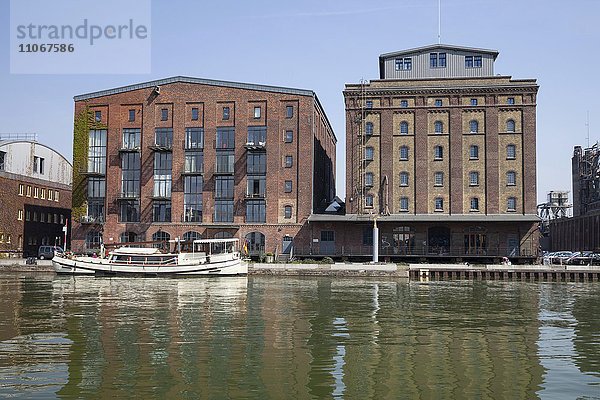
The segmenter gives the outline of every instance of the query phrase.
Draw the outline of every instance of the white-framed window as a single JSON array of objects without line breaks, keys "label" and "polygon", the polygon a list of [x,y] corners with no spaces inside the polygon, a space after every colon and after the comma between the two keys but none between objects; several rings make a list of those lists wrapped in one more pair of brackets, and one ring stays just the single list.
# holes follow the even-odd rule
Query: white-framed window
[{"label": "white-framed window", "polygon": [[440,171],[438,171],[434,173],[434,186],[443,186],[444,182],[444,173]]},{"label": "white-framed window", "polygon": [[18,190],[18,194],[19,196],[23,196],[24,194],[24,184],[19,184]]},{"label": "white-framed window", "polygon": [[434,199],[435,212],[436,211],[443,211],[444,202],[443,199],[444,198],[438,197]]},{"label": "white-framed window", "polygon": [[479,125],[477,120],[471,120],[469,123],[470,133],[478,133],[478,129]]},{"label": "white-framed window", "polygon": [[57,191],[54,191],[54,201],[57,202],[59,201],[59,191],[55,190]]},{"label": "white-framed window", "polygon": [[400,149],[400,160],[405,161],[407,161],[409,158],[409,150],[408,146],[401,146]]},{"label": "white-framed window", "polygon": [[506,158],[510,160],[516,159],[516,146],[513,144],[508,144],[506,147]]},{"label": "white-framed window", "polygon": [[508,119],[506,123],[506,132],[515,132],[516,126],[515,121],[512,119]]},{"label": "white-framed window", "polygon": [[408,133],[408,122],[406,121],[402,121],[400,124],[400,134],[403,135],[407,135]]},{"label": "white-framed window", "polygon": [[34,187],[34,196],[32,197],[36,198],[39,198],[39,189],[38,187]]},{"label": "white-framed window", "polygon": [[372,172],[368,172],[366,173],[365,174],[365,186],[370,187],[374,186],[373,185],[373,180],[374,177]]},{"label": "white-framed window", "polygon": [[41,188],[40,191],[40,197],[42,200],[46,199],[46,190],[45,188]]},{"label": "white-framed window", "polygon": [[403,172],[400,172],[400,186],[404,186],[404,187],[409,185],[409,173],[405,171],[401,171]]},{"label": "white-framed window", "polygon": [[261,117],[261,107],[259,106],[255,106],[254,109],[254,118],[256,119],[260,119]]},{"label": "white-framed window", "polygon": [[24,220],[23,219],[23,210],[21,209],[18,210],[18,215],[17,219],[20,221]]},{"label": "white-framed window", "polygon": [[512,212],[516,211],[516,203],[517,201],[515,197],[509,197],[507,200],[507,211]]},{"label": "white-framed window", "polygon": [[506,181],[507,186],[515,186],[516,184],[516,172],[514,171],[508,171],[506,174]]},{"label": "white-framed window", "polygon": [[475,171],[471,171],[469,174],[469,185],[472,186],[478,186],[479,184],[479,172]]},{"label": "white-framed window", "polygon": [[469,152],[469,159],[472,160],[476,160],[480,157],[478,157],[479,151],[479,147],[476,145],[470,145]]},{"label": "white-framed window", "polygon": [[412,58],[410,57],[406,57],[402,58],[399,58],[395,59],[395,69],[396,71],[405,70],[411,70],[412,68]]},{"label": "white-framed window", "polygon": [[400,200],[400,211],[403,212],[407,212],[408,210],[408,204],[409,202],[408,197],[401,197]]}]

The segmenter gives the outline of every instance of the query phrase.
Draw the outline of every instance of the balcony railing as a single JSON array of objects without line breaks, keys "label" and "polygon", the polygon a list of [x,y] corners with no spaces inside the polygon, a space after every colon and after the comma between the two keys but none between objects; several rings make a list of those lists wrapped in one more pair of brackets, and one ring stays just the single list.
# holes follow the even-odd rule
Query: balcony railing
[{"label": "balcony railing", "polygon": [[266,141],[261,141],[255,140],[257,141],[248,141],[244,146],[246,149],[251,150],[261,150],[265,148],[266,146]]},{"label": "balcony railing", "polygon": [[181,222],[198,222],[198,223],[202,222],[202,212],[196,212],[192,213],[183,213],[181,216]]},{"label": "balcony railing", "polygon": [[264,199],[266,196],[266,194],[264,193],[246,193],[245,195],[245,199]]},{"label": "balcony railing", "polygon": [[103,224],[104,222],[104,216],[98,216],[84,215],[80,217],[80,223],[83,224]]},{"label": "balcony railing", "polygon": [[120,154],[121,153],[134,152],[140,152],[141,150],[142,149],[138,146],[124,146],[119,149]]}]

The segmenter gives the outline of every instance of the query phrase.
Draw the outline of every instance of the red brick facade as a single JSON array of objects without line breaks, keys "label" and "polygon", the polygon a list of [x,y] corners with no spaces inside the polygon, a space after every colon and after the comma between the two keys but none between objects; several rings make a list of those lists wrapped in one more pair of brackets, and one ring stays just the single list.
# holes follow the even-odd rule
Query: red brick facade
[{"label": "red brick facade", "polygon": [[[73,248],[85,251],[85,238],[90,230],[102,230],[105,243],[118,243],[123,232],[135,232],[138,241],[152,239],[152,235],[160,230],[167,233],[173,239],[192,231],[209,238],[225,232],[241,239],[251,232],[259,232],[266,236],[265,252],[281,252],[284,236],[295,238],[311,213],[325,207],[334,196],[335,156],[336,138],[314,92],[282,88],[199,80],[192,78],[172,78],[130,87],[76,97],[75,116],[87,111],[101,111],[101,124],[107,128],[107,155],[105,221],[103,225],[75,223]],[[141,155],[140,222],[123,223],[119,216],[121,181],[122,133],[124,128],[141,128]],[[184,188],[185,130],[192,127],[204,128],[203,214],[201,222],[184,222]],[[155,128],[173,128],[172,161],[171,222],[153,222],[153,177]],[[234,171],[233,222],[214,222],[216,179],[219,173],[216,169],[216,130],[221,127],[235,128]],[[266,152],[265,222],[251,223],[246,222],[247,182],[246,162],[248,153],[256,151],[255,146],[247,146],[248,127],[266,126],[266,143],[260,145],[258,150]],[[224,107],[229,107],[229,119],[224,119]],[[291,166],[285,166],[286,156],[291,156]],[[135,111],[134,121],[129,120],[130,109]],[[285,140],[286,131],[291,131],[292,140]],[[192,118],[192,109],[197,109],[198,119]],[[291,190],[285,191],[286,181],[291,181]],[[285,215],[285,206],[291,207],[291,215]],[[163,108],[168,118],[163,120]],[[255,114],[255,108],[260,108],[259,115]],[[161,87],[157,93],[155,86]]]}]

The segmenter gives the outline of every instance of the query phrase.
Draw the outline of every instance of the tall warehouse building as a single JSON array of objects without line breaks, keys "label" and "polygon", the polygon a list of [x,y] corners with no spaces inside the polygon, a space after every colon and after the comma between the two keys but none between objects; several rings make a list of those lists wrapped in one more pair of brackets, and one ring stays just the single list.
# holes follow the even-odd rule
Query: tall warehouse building
[{"label": "tall warehouse building", "polygon": [[334,254],[371,254],[373,221],[376,217],[380,232],[380,254],[388,256],[439,256],[456,258],[509,256],[530,259],[538,252],[538,218],[536,214],[536,98],[538,87],[535,79],[519,80],[493,73],[498,51],[439,44],[384,54],[379,57],[379,79],[346,85],[344,92],[346,115],[346,216],[313,216],[310,220],[320,224],[325,233],[316,232],[320,250]]},{"label": "tall warehouse building", "polygon": [[93,252],[100,244],[222,237],[236,237],[247,240],[250,253],[271,252],[282,254],[290,252],[295,238],[310,214],[324,209],[334,197],[335,155],[336,138],[314,91],[184,77],[174,77],[82,95],[75,97],[73,229],[73,250]]}]

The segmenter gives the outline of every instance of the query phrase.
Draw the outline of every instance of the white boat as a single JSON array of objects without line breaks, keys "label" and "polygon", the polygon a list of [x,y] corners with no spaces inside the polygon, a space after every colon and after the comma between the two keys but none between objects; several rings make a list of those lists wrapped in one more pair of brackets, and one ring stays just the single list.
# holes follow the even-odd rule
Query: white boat
[{"label": "white boat", "polygon": [[[157,248],[121,247],[110,252],[107,258],[55,256],[52,260],[55,271],[59,274],[88,274],[111,275],[163,276],[176,275],[247,275],[247,263],[242,261],[238,246],[240,240],[233,238],[227,239],[207,239],[193,240],[190,252],[174,252],[164,253]],[[178,249],[182,243],[176,242]]]}]

